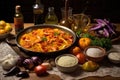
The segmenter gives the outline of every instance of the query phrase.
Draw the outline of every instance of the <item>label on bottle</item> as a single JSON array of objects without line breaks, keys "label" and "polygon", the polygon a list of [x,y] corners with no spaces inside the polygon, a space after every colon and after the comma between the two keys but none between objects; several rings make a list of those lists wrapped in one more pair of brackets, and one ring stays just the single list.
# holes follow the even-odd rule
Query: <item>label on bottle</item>
[{"label": "label on bottle", "polygon": [[41,9],[34,9],[33,12],[35,14],[42,14],[43,12],[43,10]]},{"label": "label on bottle", "polygon": [[15,32],[16,34],[20,32],[20,31],[24,29],[24,25],[23,18],[14,18],[14,20]]}]

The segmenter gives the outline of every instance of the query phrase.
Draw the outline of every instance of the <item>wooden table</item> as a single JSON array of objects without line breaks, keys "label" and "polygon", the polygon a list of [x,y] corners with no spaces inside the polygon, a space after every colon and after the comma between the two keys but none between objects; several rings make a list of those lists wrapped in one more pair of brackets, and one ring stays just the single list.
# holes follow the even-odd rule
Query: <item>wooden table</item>
[{"label": "wooden table", "polygon": [[[97,76],[87,77],[83,79],[80,79],[80,80],[120,80],[120,77],[111,77],[111,76],[97,77]],[[33,80],[34,79],[34,80],[39,80],[40,79],[40,80],[48,80],[43,78],[36,77],[36,75],[35,74],[30,74],[30,78],[24,79],[23,80]],[[3,75],[0,75],[0,80],[18,80],[18,78],[15,78],[15,77],[11,78],[8,79],[8,78],[4,78]],[[24,24],[25,28],[29,27],[29,26],[32,26],[35,25],[33,23],[26,23]],[[17,52],[20,52],[20,50],[14,46],[11,47]],[[120,31],[120,24],[116,24],[117,25],[117,30]],[[14,28],[12,32],[12,34],[15,34]],[[22,53],[19,53],[19,55],[23,55]],[[57,77],[56,79],[57,80],[58,76]],[[12,26],[13,26],[13,23]],[[58,79],[58,80],[60,80]],[[0,69],[1,69],[1,68]],[[0,70],[1,71],[1,70]]]}]

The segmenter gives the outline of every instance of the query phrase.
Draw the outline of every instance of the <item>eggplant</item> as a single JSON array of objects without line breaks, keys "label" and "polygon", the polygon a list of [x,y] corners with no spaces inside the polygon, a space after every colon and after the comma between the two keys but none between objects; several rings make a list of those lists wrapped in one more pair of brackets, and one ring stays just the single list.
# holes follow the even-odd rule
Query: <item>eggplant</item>
[{"label": "eggplant", "polygon": [[99,29],[103,27],[101,24],[98,24],[94,25],[94,26],[89,29],[91,30],[95,30]]},{"label": "eggplant", "polygon": [[107,26],[112,33],[115,34],[116,34],[114,30],[108,25]]},{"label": "eggplant", "polygon": [[20,68],[16,66],[14,66],[14,67],[10,69],[7,73],[4,73],[2,74],[6,76],[4,77],[11,76],[15,75],[20,72]]},{"label": "eggplant", "polygon": [[106,22],[102,19],[95,19],[95,20],[98,24],[102,24],[106,25]]},{"label": "eggplant", "polygon": [[112,28],[114,26],[112,25],[111,24],[108,20],[104,19],[105,20],[100,19],[96,19],[97,23],[101,23],[105,25],[106,25],[106,28],[107,26],[109,30],[114,34],[116,34]]},{"label": "eggplant", "polygon": [[88,30],[91,31],[95,31],[96,32],[98,36],[103,37],[109,38],[113,36],[114,35],[116,35],[115,26],[107,20],[105,19],[96,19],[94,20],[98,23],[92,26],[94,27],[92,27]]},{"label": "eggplant", "polygon": [[104,31],[104,35],[105,37],[109,37],[109,35],[110,35],[108,30],[105,28],[102,30]]}]

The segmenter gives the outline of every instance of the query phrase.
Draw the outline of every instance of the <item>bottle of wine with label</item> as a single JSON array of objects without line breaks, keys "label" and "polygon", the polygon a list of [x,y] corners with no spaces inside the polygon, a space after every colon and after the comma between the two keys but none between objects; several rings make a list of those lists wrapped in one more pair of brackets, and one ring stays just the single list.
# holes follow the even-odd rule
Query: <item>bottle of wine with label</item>
[{"label": "bottle of wine with label", "polygon": [[21,11],[21,6],[20,5],[16,5],[15,10],[14,20],[15,32],[17,34],[22,30],[24,29],[24,19],[23,15]]}]

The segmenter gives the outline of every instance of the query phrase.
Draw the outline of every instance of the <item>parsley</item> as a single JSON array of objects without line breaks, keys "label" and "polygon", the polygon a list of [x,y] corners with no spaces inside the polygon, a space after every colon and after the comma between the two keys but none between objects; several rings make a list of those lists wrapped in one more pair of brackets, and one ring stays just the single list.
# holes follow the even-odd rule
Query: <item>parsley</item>
[{"label": "parsley", "polygon": [[57,36],[61,33],[56,32],[54,32],[54,36]]},{"label": "parsley", "polygon": [[112,47],[111,40],[108,38],[95,38],[94,40],[93,38],[91,45],[95,46],[99,46],[105,48],[107,50],[108,50]]},{"label": "parsley", "polygon": [[42,37],[42,41],[47,41],[47,38],[46,37]]}]

